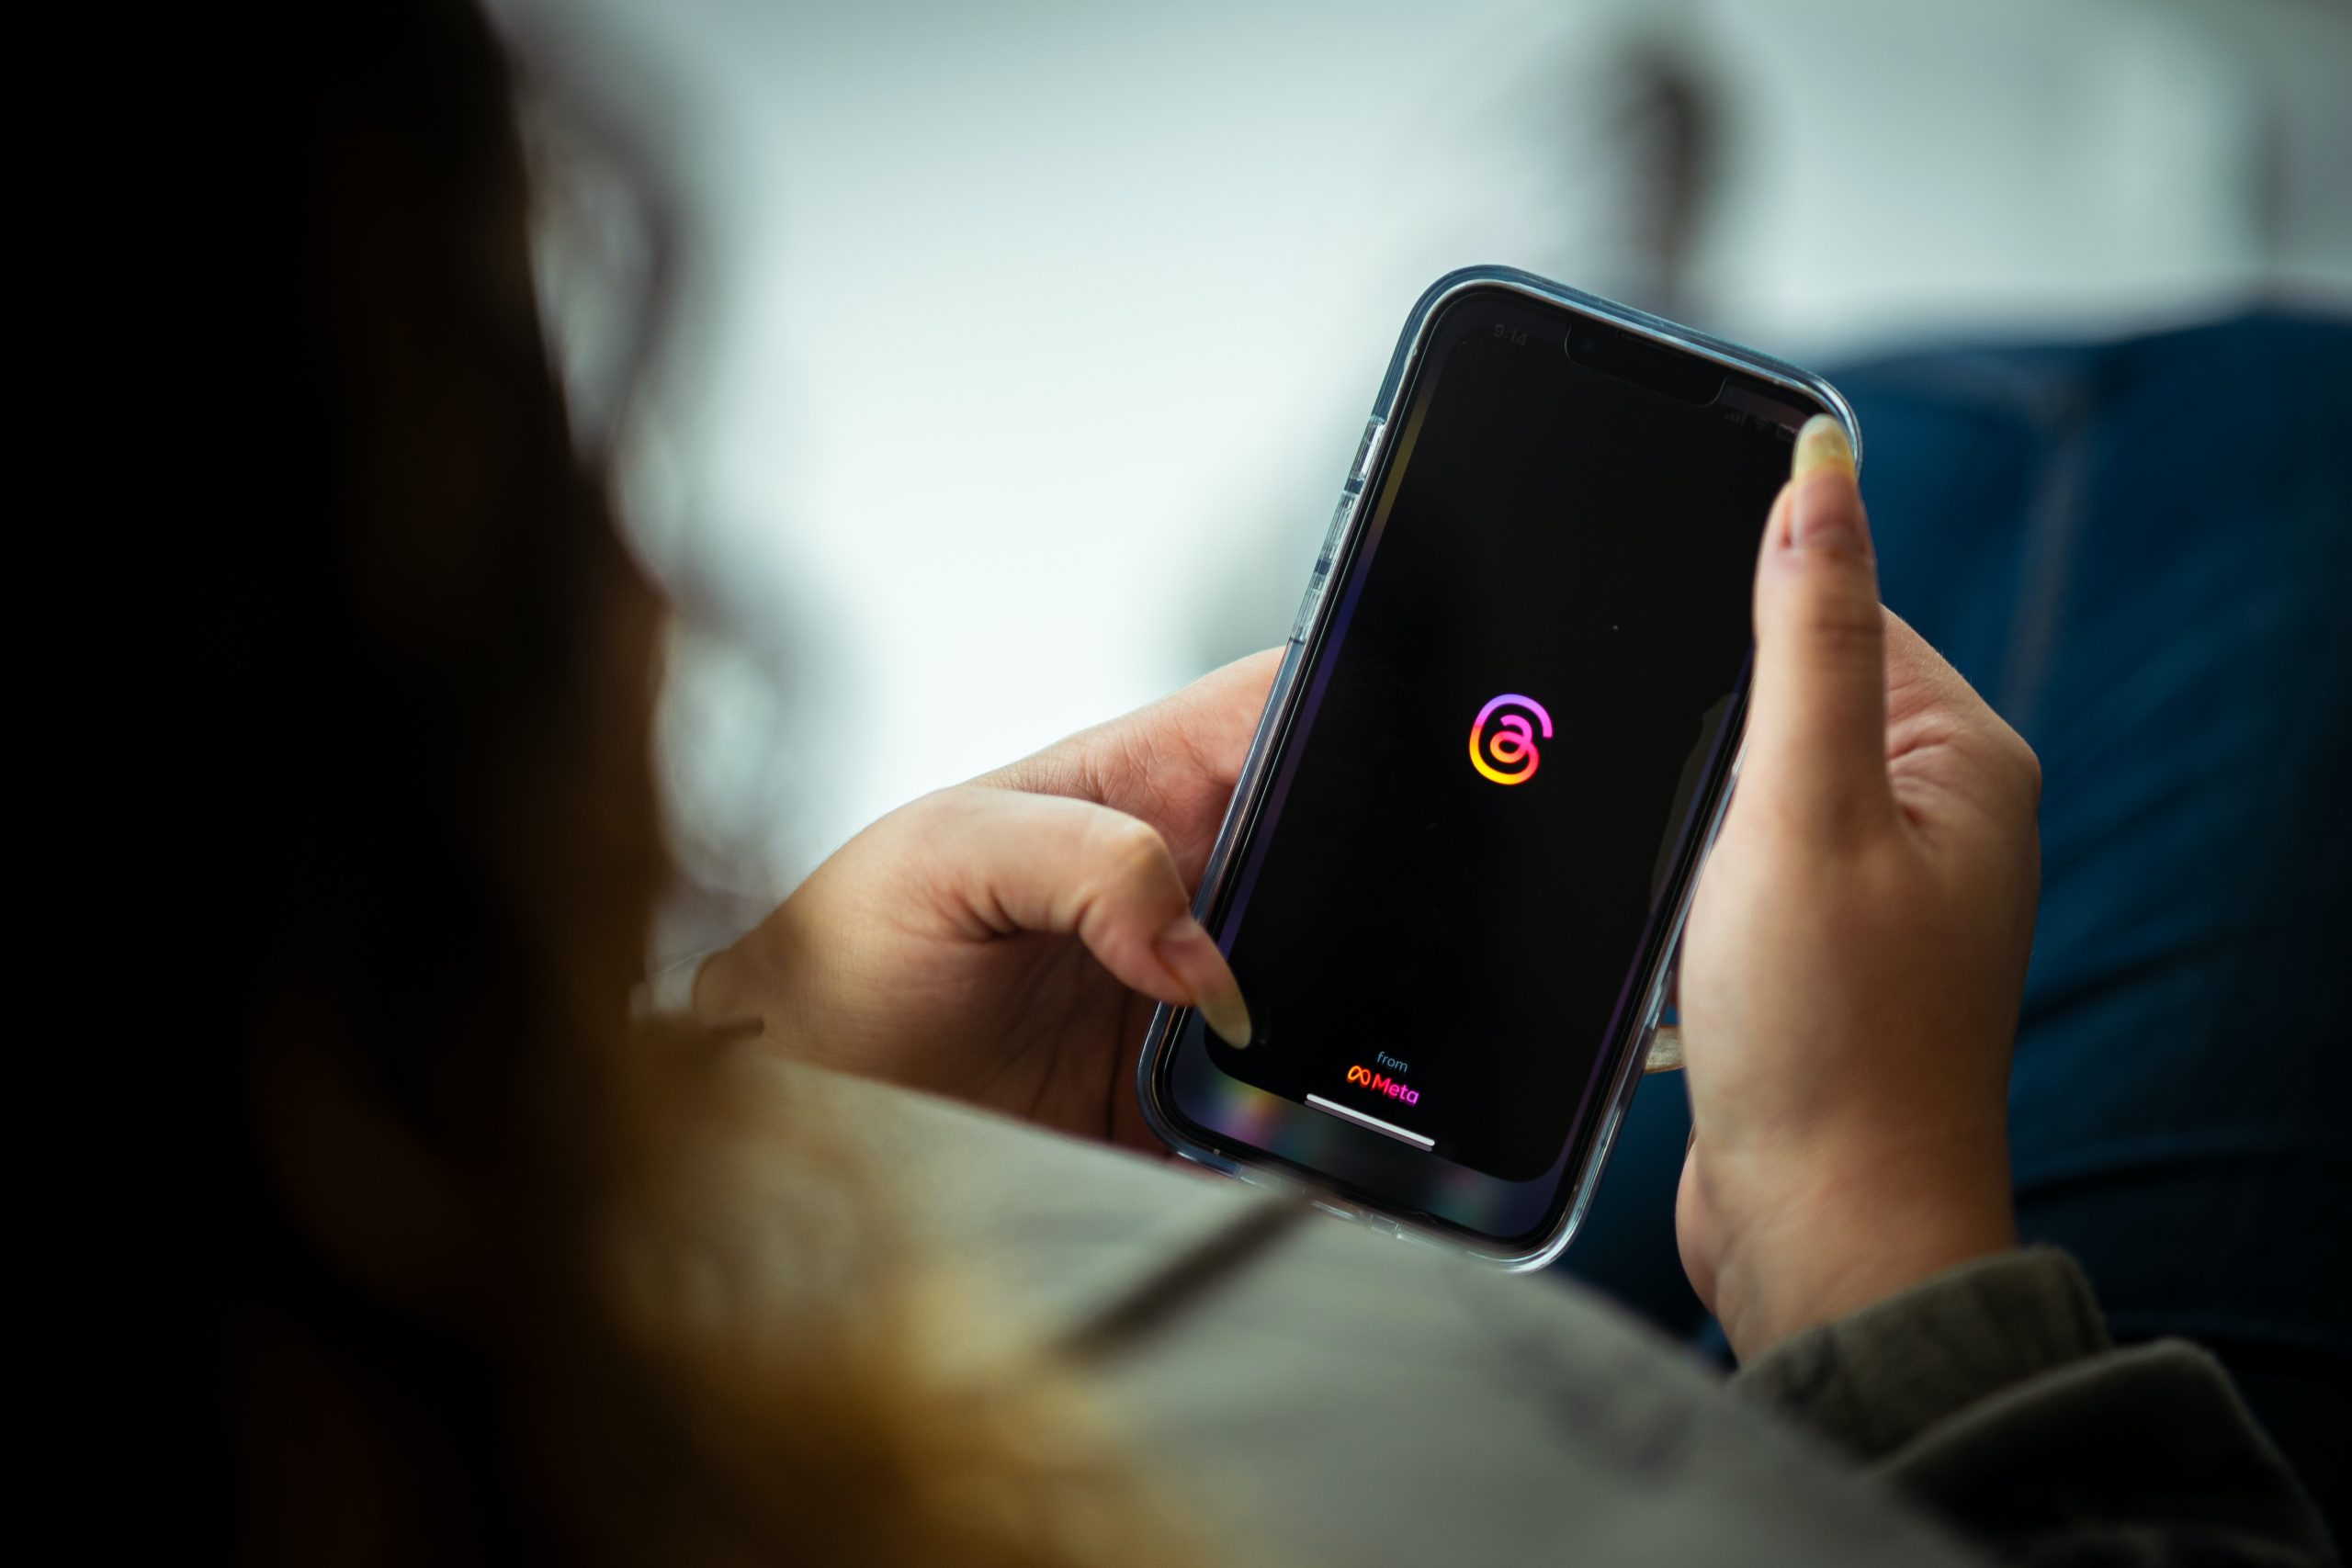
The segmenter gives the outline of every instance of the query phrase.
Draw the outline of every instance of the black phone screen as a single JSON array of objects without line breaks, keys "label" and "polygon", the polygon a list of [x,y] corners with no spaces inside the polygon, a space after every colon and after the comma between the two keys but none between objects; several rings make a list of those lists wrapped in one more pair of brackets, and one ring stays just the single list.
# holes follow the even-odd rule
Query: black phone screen
[{"label": "black phone screen", "polygon": [[1756,547],[1806,406],[1788,389],[1510,289],[1476,289],[1442,306],[1393,421],[1386,462],[1362,502],[1374,510],[1328,590],[1334,601],[1300,683],[1302,694],[1211,924],[1240,982],[1257,1032],[1244,1051],[1190,1028],[1175,1109],[1227,1142],[1278,1144],[1216,1110],[1219,1077],[1295,1109],[1312,1145],[1273,1152],[1362,1187],[1378,1201],[1480,1228],[1543,1204],[1449,1206],[1435,1200],[1487,1180],[1522,1190],[1562,1168],[1610,1066],[1632,1043],[1636,987],[1683,888],[1742,717],[1751,643],[1750,591]]}]

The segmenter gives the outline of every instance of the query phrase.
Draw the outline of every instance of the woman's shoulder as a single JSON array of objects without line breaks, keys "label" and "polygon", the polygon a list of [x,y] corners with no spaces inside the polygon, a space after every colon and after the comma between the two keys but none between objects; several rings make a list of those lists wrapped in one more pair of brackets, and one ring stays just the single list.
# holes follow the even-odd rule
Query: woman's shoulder
[{"label": "woman's shoulder", "polygon": [[1271,1561],[1375,1563],[1567,1560],[1810,1564],[1965,1561],[1947,1538],[1798,1435],[1728,1394],[1718,1374],[1589,1293],[1551,1276],[1514,1276],[1441,1248],[1372,1233],[1272,1193],[1177,1165],[1075,1141],[924,1097],[793,1068],[795,1100],[851,1136],[860,1164],[885,1176],[917,1244],[952,1256],[999,1331],[1055,1344],[1084,1366],[1114,1421],[1169,1495]]}]

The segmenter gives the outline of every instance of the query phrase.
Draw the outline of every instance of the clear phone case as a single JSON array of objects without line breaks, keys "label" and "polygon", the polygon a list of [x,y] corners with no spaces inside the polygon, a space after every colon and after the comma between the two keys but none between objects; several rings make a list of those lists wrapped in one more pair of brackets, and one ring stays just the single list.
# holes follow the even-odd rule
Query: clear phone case
[{"label": "clear phone case", "polygon": [[[1361,502],[1380,473],[1390,417],[1428,341],[1429,329],[1445,300],[1468,288],[1499,287],[1587,314],[1801,393],[1826,408],[1843,425],[1859,468],[1863,449],[1860,426],[1843,395],[1818,375],[1718,338],[1514,268],[1483,265],[1446,273],[1425,290],[1407,319],[1356,448],[1283,649],[1283,656],[1204,874],[1193,908],[1204,920],[1220,900],[1245,827],[1259,806],[1274,753],[1296,710],[1308,650],[1317,645],[1332,601],[1327,592],[1335,563],[1346,558],[1363,517]],[[1353,1200],[1307,1190],[1318,1207],[1396,1235],[1471,1252],[1510,1269],[1531,1269],[1551,1263],[1564,1251],[1580,1223],[1640,1078],[1665,1001],[1697,872],[1693,869],[1639,993],[1645,998],[1640,1024],[1612,1071],[1599,1113],[1601,1119],[1559,1224],[1533,1247],[1510,1253],[1484,1248]],[[1155,1134],[1182,1156],[1240,1179],[1295,1190],[1306,1185],[1286,1168],[1231,1157],[1186,1137],[1159,1101],[1157,1066],[1175,1043],[1184,1010],[1162,1005],[1153,1016],[1139,1061],[1137,1092],[1142,1111]],[[1702,836],[1700,860],[1712,846],[1736,780],[1743,747],[1735,750],[1725,782]]]}]

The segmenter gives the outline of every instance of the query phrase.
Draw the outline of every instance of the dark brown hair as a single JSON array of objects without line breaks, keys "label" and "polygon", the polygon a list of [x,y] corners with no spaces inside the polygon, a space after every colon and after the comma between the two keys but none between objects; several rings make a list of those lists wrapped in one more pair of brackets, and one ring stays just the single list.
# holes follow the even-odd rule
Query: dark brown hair
[{"label": "dark brown hair", "polygon": [[[690,1030],[631,1031],[628,1007],[663,866],[646,750],[661,607],[571,444],[535,308],[507,68],[481,17],[460,0],[289,7],[271,52],[209,82],[260,133],[205,170],[255,194],[208,210],[205,261],[223,275],[217,414],[169,470],[180,503],[106,540],[91,569],[116,594],[96,690],[130,728],[107,757],[144,760],[138,828],[122,838],[138,883],[101,955],[124,977],[122,1028],[91,1059],[110,1079],[81,1156],[110,1201],[85,1279],[104,1363],[108,1458],[173,1554],[307,1562],[519,1560],[1072,1563],[1156,1555],[1116,1468],[1050,1436],[1082,1418],[1043,1361],[950,1380],[925,1355],[927,1293],[873,1198],[762,1102],[739,1047]],[[826,1292],[766,1300],[740,1268],[823,1234],[854,1239]]]}]

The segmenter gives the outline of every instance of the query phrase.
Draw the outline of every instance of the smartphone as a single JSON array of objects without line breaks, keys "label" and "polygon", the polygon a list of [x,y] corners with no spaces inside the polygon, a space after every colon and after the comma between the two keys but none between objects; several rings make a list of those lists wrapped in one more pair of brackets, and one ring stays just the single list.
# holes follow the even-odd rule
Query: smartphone
[{"label": "smartphone", "polygon": [[1473,268],[1440,278],[1410,314],[1355,456],[1201,889],[1196,910],[1233,965],[1257,1032],[1245,1049],[1216,1038],[1191,1010],[1160,1009],[1146,1039],[1137,1088],[1148,1123],[1178,1153],[1239,1176],[1307,1182],[1325,1207],[1396,1234],[1442,1240],[1511,1267],[1540,1267],[1568,1245],[1637,1081],[1690,892],[1734,783],[1751,671],[1751,579],[1764,524],[1804,420],[1826,412],[1861,446],[1850,410],[1821,378],[1646,314],[1508,268]]}]

